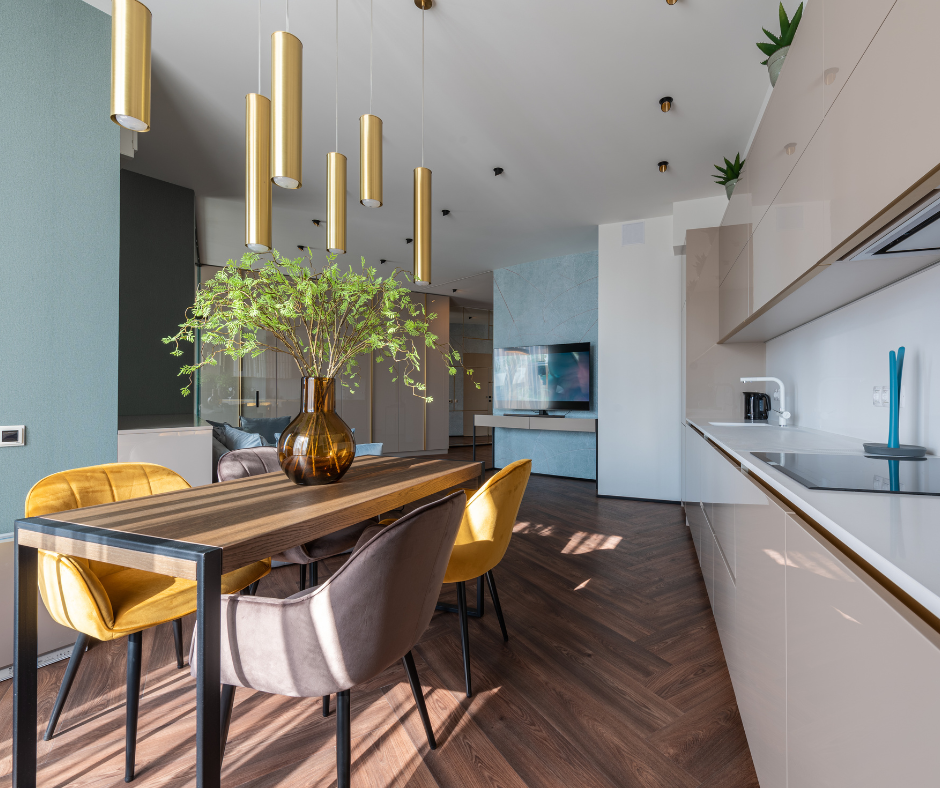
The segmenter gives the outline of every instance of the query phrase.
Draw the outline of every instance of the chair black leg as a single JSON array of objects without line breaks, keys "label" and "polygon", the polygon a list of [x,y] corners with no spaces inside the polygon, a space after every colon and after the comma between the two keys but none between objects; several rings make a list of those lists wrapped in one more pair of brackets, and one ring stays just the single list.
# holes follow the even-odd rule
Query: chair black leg
[{"label": "chair black leg", "polygon": [[136,743],[138,720],[142,658],[142,631],[128,635],[127,656],[126,730],[125,757],[125,782],[130,782],[134,779],[136,751]]},{"label": "chair black leg", "polygon": [[315,562],[310,565],[311,582],[311,586],[315,586],[319,585],[318,574],[318,562]]},{"label": "chair black leg", "polygon": [[322,696],[322,711],[323,717],[328,717],[330,713],[330,695]]},{"label": "chair black leg", "polygon": [[181,670],[184,666],[183,659],[183,645],[182,624],[181,619],[175,619],[172,623],[174,637],[175,649],[177,664],[177,668]]},{"label": "chair black leg", "polygon": [[260,579],[249,585],[247,592],[249,596],[255,596],[260,583]]},{"label": "chair black leg", "polygon": [[300,578],[300,590],[305,590],[307,587],[307,568],[306,564],[299,564]]},{"label": "chair black leg", "polygon": [[[473,618],[483,618],[485,610],[483,591],[483,575],[477,579],[476,603],[477,607],[473,609],[468,608],[467,613],[468,617]],[[457,606],[444,603],[438,603],[434,610],[454,613],[458,612]]]},{"label": "chair black leg", "polygon": [[58,721],[87,647],[91,638],[83,633],[79,633],[70,656],[48,725],[44,735],[44,740],[48,741],[52,739]]},{"label": "chair black leg", "polygon": [[508,634],[498,597],[495,581],[492,570],[490,570],[485,575],[489,588],[490,594],[502,632],[504,642],[508,642]]},{"label": "chair black leg", "polygon": [[470,663],[469,638],[467,613],[466,594],[466,586],[465,582],[457,582],[458,608],[464,664],[466,691],[466,697],[472,697]]},{"label": "chair black leg", "polygon": [[225,752],[234,703],[235,686],[231,685],[224,685],[223,683],[220,698],[220,736],[221,740],[220,763]]},{"label": "chair black leg", "polygon": [[337,720],[337,788],[350,788],[351,757],[350,706],[350,690],[336,692]]},{"label": "chair black leg", "polygon": [[426,732],[429,745],[431,750],[435,750],[437,745],[429,718],[422,690],[411,651],[409,651],[402,659],[419,713]]}]

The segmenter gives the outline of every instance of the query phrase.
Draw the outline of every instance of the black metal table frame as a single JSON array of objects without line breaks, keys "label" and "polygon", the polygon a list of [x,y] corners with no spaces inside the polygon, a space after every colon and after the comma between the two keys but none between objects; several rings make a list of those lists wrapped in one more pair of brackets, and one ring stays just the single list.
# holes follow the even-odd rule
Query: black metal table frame
[{"label": "black metal table frame", "polygon": [[15,521],[14,585],[15,589],[15,624],[12,778],[13,788],[35,788],[37,783],[38,577],[38,548],[20,544],[20,532],[28,531],[194,563],[197,585],[197,702],[197,788],[217,788],[220,784],[221,749],[220,712],[220,611],[222,552],[221,548],[90,527],[42,518],[28,518]]}]

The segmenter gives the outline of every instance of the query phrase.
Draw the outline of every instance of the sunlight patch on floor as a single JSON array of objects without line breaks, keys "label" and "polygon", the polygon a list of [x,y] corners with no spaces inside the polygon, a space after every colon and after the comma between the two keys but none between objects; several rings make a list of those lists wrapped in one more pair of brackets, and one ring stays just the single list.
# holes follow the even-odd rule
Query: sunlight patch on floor
[{"label": "sunlight patch on floor", "polygon": [[554,527],[536,523],[522,522],[517,522],[513,528],[513,533],[529,534],[533,534],[541,536],[551,536],[554,532]]},{"label": "sunlight patch on floor", "polygon": [[622,537],[610,535],[606,536],[602,534],[591,534],[584,532],[579,532],[570,538],[568,544],[561,550],[562,554],[572,554],[577,555],[602,550],[612,550],[616,548],[622,540]]}]

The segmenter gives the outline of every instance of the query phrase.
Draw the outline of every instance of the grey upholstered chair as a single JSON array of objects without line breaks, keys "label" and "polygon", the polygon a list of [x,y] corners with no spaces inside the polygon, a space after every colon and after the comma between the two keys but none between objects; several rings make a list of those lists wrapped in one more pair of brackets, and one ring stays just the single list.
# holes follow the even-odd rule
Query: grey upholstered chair
[{"label": "grey upholstered chair", "polygon": [[[437,748],[411,652],[430,622],[466,504],[463,490],[419,508],[386,527],[374,525],[364,532],[350,559],[322,585],[284,599],[223,595],[221,615],[222,747],[224,751],[234,699],[234,686],[294,697],[323,697],[325,705],[331,693],[337,694],[337,787],[346,788],[350,785],[350,688],[375,678],[397,660],[403,661],[431,749]],[[196,675],[196,658],[190,653],[191,674]]]},{"label": "grey upholstered chair", "polygon": [[[300,565],[300,590],[307,589],[307,570],[310,566],[310,586],[318,585],[318,562],[323,559],[349,552],[353,549],[363,532],[371,523],[367,521],[353,525],[329,535],[290,549],[272,557],[273,561]],[[259,447],[231,451],[220,458],[217,470],[219,481],[221,482],[263,474],[281,470],[276,447]]]}]

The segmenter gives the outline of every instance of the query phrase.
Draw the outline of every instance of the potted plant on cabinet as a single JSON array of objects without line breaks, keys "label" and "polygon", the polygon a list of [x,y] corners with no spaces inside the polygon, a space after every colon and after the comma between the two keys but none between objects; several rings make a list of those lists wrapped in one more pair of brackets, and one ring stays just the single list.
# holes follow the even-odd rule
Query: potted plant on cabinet
[{"label": "potted plant on cabinet", "polygon": [[780,36],[775,36],[764,27],[763,31],[770,40],[769,42],[760,42],[756,45],[768,58],[761,63],[767,66],[772,87],[776,84],[786,56],[800,22],[803,10],[803,2],[799,6],[792,19],[788,19],[784,6],[781,1],[779,8]]},{"label": "potted plant on cabinet", "polygon": [[730,161],[724,157],[725,168],[714,164],[720,175],[713,175],[717,184],[725,186],[727,197],[730,201],[735,186],[739,178],[744,165],[745,161],[740,158],[740,153],[738,153],[734,161]]},{"label": "potted plant on cabinet", "polygon": [[261,258],[256,254],[246,254],[238,264],[231,259],[215,277],[202,284],[177,333],[162,340],[174,346],[172,355],[181,356],[180,342],[199,342],[203,353],[196,363],[183,365],[179,374],[190,377],[182,389],[183,396],[190,394],[195,372],[218,363],[220,353],[232,358],[257,357],[267,350],[291,356],[301,373],[301,412],[282,433],[277,446],[280,466],[294,483],[312,485],[338,481],[352,464],[356,445],[350,429],[335,411],[335,379],[350,390],[358,389],[358,357],[372,353],[376,363],[392,362],[389,371],[429,403],[425,384],[414,377],[421,364],[421,346],[440,353],[451,376],[461,367],[459,353],[431,332],[431,321],[437,316],[411,300],[409,289],[397,280],[400,268],[384,279],[362,259],[361,272],[339,269],[332,254],[319,272],[303,258],[287,259],[274,250],[258,269],[255,265]]}]

